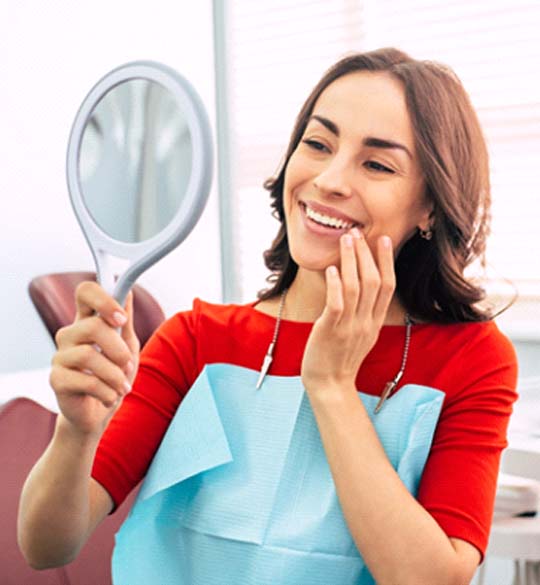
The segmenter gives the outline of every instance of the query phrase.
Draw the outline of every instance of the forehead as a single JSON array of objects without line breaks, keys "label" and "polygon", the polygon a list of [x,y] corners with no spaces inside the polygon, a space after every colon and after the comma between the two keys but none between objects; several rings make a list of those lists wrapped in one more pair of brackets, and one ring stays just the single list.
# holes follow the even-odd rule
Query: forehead
[{"label": "forehead", "polygon": [[358,137],[374,136],[403,142],[412,149],[414,145],[414,135],[403,88],[401,82],[386,72],[362,72],[349,73],[333,82],[320,94],[312,113],[326,117],[335,122],[344,135],[351,133]]}]

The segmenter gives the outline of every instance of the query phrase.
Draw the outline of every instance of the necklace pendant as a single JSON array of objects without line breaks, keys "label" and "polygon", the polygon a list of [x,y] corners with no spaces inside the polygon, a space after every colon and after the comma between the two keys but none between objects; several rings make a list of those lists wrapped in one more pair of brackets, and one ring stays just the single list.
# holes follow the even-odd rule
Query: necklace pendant
[{"label": "necklace pendant", "polygon": [[265,377],[268,371],[273,358],[271,354],[267,354],[264,359],[261,369],[259,377],[257,382],[256,389],[259,389],[262,384]]},{"label": "necklace pendant", "polygon": [[380,411],[384,403],[388,398],[398,383],[394,379],[386,384],[384,389],[376,406],[374,412],[376,415]]},{"label": "necklace pendant", "polygon": [[259,377],[256,385],[256,389],[260,388],[268,371],[273,358],[273,353],[274,349],[277,339],[279,331],[281,321],[281,317],[285,299],[287,292],[287,287],[282,291],[281,298],[276,323],[272,340],[268,347],[266,356],[264,358]]}]

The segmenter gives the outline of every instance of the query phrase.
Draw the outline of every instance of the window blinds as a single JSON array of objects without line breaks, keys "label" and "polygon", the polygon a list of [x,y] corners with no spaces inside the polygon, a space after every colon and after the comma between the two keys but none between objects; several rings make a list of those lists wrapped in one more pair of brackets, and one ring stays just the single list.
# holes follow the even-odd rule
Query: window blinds
[{"label": "window blinds", "polygon": [[417,58],[438,60],[451,66],[462,80],[478,113],[490,151],[492,194],[492,232],[488,247],[489,274],[494,280],[490,290],[503,292],[500,286],[501,278],[512,279],[524,295],[540,295],[540,240],[537,236],[540,217],[540,57],[540,3],[536,0],[511,1],[497,0],[488,2],[455,0],[445,1],[409,0],[403,1],[379,0],[372,3],[370,16],[375,32],[370,42],[380,46],[391,44],[399,46]]},{"label": "window blinds", "polygon": [[493,221],[488,256],[492,276],[513,279],[523,293],[540,295],[540,239],[537,235],[540,209],[540,3],[536,0],[447,1],[419,0],[328,0],[264,1],[233,0],[227,3],[227,69],[229,94],[231,161],[235,168],[231,191],[241,295],[242,302],[255,298],[256,291],[264,287],[267,274],[262,258],[263,251],[269,247],[278,227],[277,221],[270,216],[268,193],[262,187],[263,181],[275,172],[284,153],[295,118],[304,100],[327,67],[348,52],[368,50],[384,46],[395,46],[420,59],[438,60],[451,66],[461,78],[476,108],[488,142],[492,171]]}]

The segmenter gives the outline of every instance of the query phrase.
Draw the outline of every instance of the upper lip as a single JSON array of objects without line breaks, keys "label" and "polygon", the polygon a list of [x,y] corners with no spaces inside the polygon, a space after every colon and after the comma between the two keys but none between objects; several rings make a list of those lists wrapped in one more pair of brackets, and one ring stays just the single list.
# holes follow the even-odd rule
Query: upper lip
[{"label": "upper lip", "polygon": [[308,200],[299,202],[309,207],[313,210],[319,213],[338,219],[340,219],[346,222],[351,223],[355,225],[362,225],[358,221],[345,214],[334,208],[326,206],[311,200]]}]

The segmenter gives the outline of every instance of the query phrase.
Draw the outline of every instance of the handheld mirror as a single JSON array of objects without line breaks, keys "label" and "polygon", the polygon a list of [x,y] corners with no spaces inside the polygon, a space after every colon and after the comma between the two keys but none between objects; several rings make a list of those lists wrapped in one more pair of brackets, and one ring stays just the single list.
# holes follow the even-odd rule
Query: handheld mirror
[{"label": "handheld mirror", "polygon": [[96,265],[98,282],[123,305],[128,292],[138,276],[184,240],[198,221],[207,201],[211,184],[213,157],[210,126],[202,101],[188,81],[171,68],[157,62],[137,61],[118,67],[103,77],[91,90],[83,102],[75,118],[69,140],[67,156],[67,179],[71,202],[80,225],[91,249]]}]

